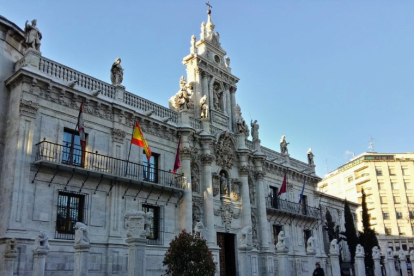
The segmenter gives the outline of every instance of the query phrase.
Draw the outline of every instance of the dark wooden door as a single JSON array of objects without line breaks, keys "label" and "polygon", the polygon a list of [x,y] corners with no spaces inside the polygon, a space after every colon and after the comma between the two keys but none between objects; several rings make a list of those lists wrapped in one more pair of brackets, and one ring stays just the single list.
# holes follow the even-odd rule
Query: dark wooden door
[{"label": "dark wooden door", "polygon": [[236,276],[236,271],[235,248],[235,235],[233,234],[221,233],[217,233],[217,245],[221,248],[219,256],[220,270],[220,276]]}]

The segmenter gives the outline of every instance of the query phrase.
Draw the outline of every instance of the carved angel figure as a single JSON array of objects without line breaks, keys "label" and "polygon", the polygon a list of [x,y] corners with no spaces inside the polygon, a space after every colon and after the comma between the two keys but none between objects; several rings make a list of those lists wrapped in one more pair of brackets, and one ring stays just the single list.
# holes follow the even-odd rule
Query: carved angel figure
[{"label": "carved angel figure", "polygon": [[221,173],[220,182],[220,187],[221,195],[224,196],[228,195],[229,191],[229,188],[228,181],[224,173]]},{"label": "carved angel figure", "polygon": [[289,241],[288,237],[285,236],[284,231],[280,231],[279,235],[278,236],[278,243],[276,244],[276,248],[278,251],[289,250]]},{"label": "carved angel figure", "polygon": [[86,225],[80,222],[76,222],[75,227],[75,245],[88,245],[90,244],[89,233]]},{"label": "carved angel figure", "polygon": [[252,246],[252,228],[249,226],[245,226],[241,231],[240,246],[243,247]]},{"label": "carved angel figure", "polygon": [[113,64],[110,71],[111,73],[111,79],[112,85],[118,85],[122,83],[123,79],[123,71],[124,71],[121,65],[121,58],[117,58]]},{"label": "carved angel figure", "polygon": [[35,239],[34,251],[36,252],[40,250],[49,250],[50,248],[48,241],[49,238],[48,237],[45,233],[46,232],[41,231],[37,237]]},{"label": "carved angel figure", "polygon": [[287,146],[290,144],[287,142],[286,143],[285,136],[285,135],[283,135],[280,142],[280,148],[281,154],[286,155],[288,155],[288,150]]},{"label": "carved angel figure", "polygon": [[25,42],[27,47],[30,48],[34,49],[38,51],[40,50],[40,46],[41,44],[40,40],[42,39],[42,35],[38,28],[36,27],[37,23],[37,19],[33,19],[35,20],[32,20],[32,25],[28,24],[28,19],[25,24],[25,31],[24,29],[25,35]]},{"label": "carved angel figure", "polygon": [[208,118],[208,110],[207,99],[207,95],[204,95],[200,100],[201,115],[199,116],[202,118]]},{"label": "carved angel figure", "polygon": [[365,256],[364,248],[359,244],[358,244],[356,248],[356,252],[355,256]]},{"label": "carved angel figure", "polygon": [[339,254],[339,246],[337,240],[338,239],[334,239],[330,242],[330,246],[329,253],[332,254]]},{"label": "carved angel figure", "polygon": [[254,141],[259,140],[259,125],[255,119],[255,121],[251,120],[251,130],[252,140]]},{"label": "carved angel figure", "polygon": [[308,159],[308,164],[310,165],[314,165],[314,155],[312,151],[312,148],[309,148],[307,155]]},{"label": "carved angel figure", "polygon": [[241,109],[239,105],[237,105],[236,110],[236,116],[237,132],[240,133],[244,133],[246,137],[246,139],[249,135],[249,128],[242,116],[242,114]]}]

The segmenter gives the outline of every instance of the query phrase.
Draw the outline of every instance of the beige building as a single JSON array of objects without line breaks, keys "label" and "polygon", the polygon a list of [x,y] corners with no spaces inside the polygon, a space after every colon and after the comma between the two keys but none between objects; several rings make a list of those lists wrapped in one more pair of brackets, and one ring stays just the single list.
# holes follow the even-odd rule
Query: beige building
[{"label": "beige building", "polygon": [[[393,248],[394,252],[398,252],[401,248],[407,252],[414,249],[413,241],[414,211],[414,195],[413,188],[414,162],[414,153],[397,154],[387,154],[368,152],[356,157],[349,162],[328,174],[318,184],[319,191],[352,201],[356,201],[361,204],[362,200],[362,195],[361,190],[364,189],[367,196],[367,204],[369,211],[372,226],[378,234],[378,238],[382,252],[385,254],[386,248]],[[363,213],[361,205],[357,210],[357,226],[358,230],[362,230],[361,214]]]}]

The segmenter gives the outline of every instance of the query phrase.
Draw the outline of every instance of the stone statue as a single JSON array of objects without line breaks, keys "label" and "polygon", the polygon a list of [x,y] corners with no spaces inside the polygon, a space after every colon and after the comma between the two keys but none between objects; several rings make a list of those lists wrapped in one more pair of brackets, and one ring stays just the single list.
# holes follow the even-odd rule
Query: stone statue
[{"label": "stone statue", "polygon": [[76,222],[75,227],[75,246],[80,245],[88,245],[90,244],[89,233],[86,225],[80,222]]},{"label": "stone statue", "polygon": [[204,95],[200,100],[201,115],[199,116],[202,118],[208,118],[208,110],[207,99],[207,95]]},{"label": "stone statue", "polygon": [[339,246],[337,240],[338,239],[333,239],[330,243],[329,253],[332,254],[339,254]]},{"label": "stone statue", "polygon": [[224,173],[221,173],[220,182],[220,187],[221,195],[223,196],[227,196],[229,192],[229,187],[227,178],[226,178]]},{"label": "stone statue", "polygon": [[194,103],[192,98],[193,92],[193,84],[192,82],[188,84],[187,85],[186,80],[184,76],[181,76],[180,81],[180,89],[175,95],[170,98],[169,103],[170,108],[177,111],[180,110],[194,109]]},{"label": "stone statue", "polygon": [[246,226],[241,230],[240,247],[245,247],[252,246],[252,229],[250,226]]},{"label": "stone statue", "polygon": [[17,254],[17,243],[15,238],[11,238],[13,239],[8,239],[6,243],[5,254],[11,254],[9,255]]},{"label": "stone statue", "polygon": [[190,52],[191,54],[195,54],[196,52],[196,39],[195,35],[192,35],[191,40],[191,45]]},{"label": "stone statue", "polygon": [[207,234],[208,232],[207,231],[209,230],[205,229],[205,228],[202,222],[197,222],[195,227],[194,229],[195,235],[200,237],[201,238],[207,239]]},{"label": "stone statue", "polygon": [[359,243],[356,248],[356,252],[355,256],[358,257],[365,257],[365,254],[364,249]]},{"label": "stone statue", "polygon": [[46,232],[41,231],[37,237],[35,239],[34,251],[36,252],[41,251],[46,251],[50,249],[49,243],[48,242],[49,238],[48,237],[45,233]]},{"label": "stone statue", "polygon": [[194,192],[198,192],[199,183],[197,182],[199,182],[198,171],[194,168],[192,168],[191,173],[191,177],[192,191]]},{"label": "stone statue", "polygon": [[398,253],[399,259],[402,260],[400,259],[405,260],[406,258],[406,254],[404,250],[402,249],[400,249]]},{"label": "stone statue", "polygon": [[312,151],[312,148],[309,148],[307,155],[308,159],[308,164],[310,165],[314,165],[314,155]]},{"label": "stone statue", "polygon": [[284,155],[288,155],[288,150],[287,146],[290,144],[287,142],[286,143],[285,136],[285,135],[283,135],[280,142],[280,146],[281,154]]},{"label": "stone statue", "polygon": [[259,139],[259,125],[255,119],[255,121],[251,120],[251,130],[252,140],[254,141],[258,141]]},{"label": "stone statue", "polygon": [[312,235],[307,241],[307,245],[306,252],[313,253],[311,252],[315,252],[315,239]]},{"label": "stone statue", "polygon": [[230,58],[227,56],[225,60],[225,64],[227,68],[230,68]]},{"label": "stone statue", "polygon": [[153,218],[153,213],[149,212],[146,213],[142,211],[130,211],[125,214],[127,231],[127,237],[130,238],[146,238],[149,232],[148,228],[150,227],[151,221]]},{"label": "stone statue", "polygon": [[289,249],[289,241],[288,237],[285,236],[284,231],[280,231],[280,232],[278,236],[278,241],[276,245],[277,252],[278,251],[290,250]]},{"label": "stone statue", "polygon": [[40,47],[41,43],[40,40],[42,39],[42,35],[38,28],[36,27],[37,23],[37,19],[33,19],[35,20],[32,20],[32,25],[28,24],[28,19],[25,24],[25,31],[24,29],[25,35],[25,41],[27,48],[31,48],[40,51]]},{"label": "stone statue", "polygon": [[381,253],[378,247],[379,246],[374,246],[372,249],[372,255],[373,259],[380,259],[381,257]]},{"label": "stone statue", "polygon": [[392,249],[390,248],[388,248],[386,252],[387,254],[387,258],[394,258],[394,254]]},{"label": "stone statue", "polygon": [[213,99],[214,109],[218,111],[221,111],[220,104],[220,94],[219,90],[220,88],[219,84],[215,83],[213,87]]},{"label": "stone statue", "polygon": [[237,129],[237,133],[244,133],[246,137],[246,140],[249,135],[249,130],[248,126],[242,116],[242,114],[240,106],[237,103],[236,110],[236,119]]},{"label": "stone statue", "polygon": [[119,58],[117,58],[113,64],[110,71],[111,73],[111,79],[112,85],[119,85],[122,83],[123,79],[123,69],[121,65],[121,59]]}]

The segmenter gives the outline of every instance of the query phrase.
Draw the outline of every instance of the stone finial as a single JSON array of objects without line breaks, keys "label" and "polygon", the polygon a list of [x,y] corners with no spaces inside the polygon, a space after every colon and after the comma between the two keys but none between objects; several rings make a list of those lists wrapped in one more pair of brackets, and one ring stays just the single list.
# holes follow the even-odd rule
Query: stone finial
[{"label": "stone finial", "polygon": [[365,254],[364,249],[359,243],[356,248],[356,252],[355,256],[358,257],[365,257]]},{"label": "stone finial", "polygon": [[406,260],[406,252],[404,250],[400,249],[398,253],[399,260]]},{"label": "stone finial", "polygon": [[90,244],[89,233],[86,225],[80,222],[76,222],[75,227],[75,246],[89,246]]},{"label": "stone finial", "polygon": [[307,243],[306,252],[310,253],[314,253],[315,251],[315,239],[312,235],[307,241]]},{"label": "stone finial", "polygon": [[49,239],[45,232],[41,231],[37,237],[35,238],[34,251],[35,253],[40,252],[47,252],[50,248],[48,240],[50,240]]},{"label": "stone finial", "polygon": [[314,165],[314,155],[312,151],[312,148],[309,148],[308,153],[307,151],[308,163],[310,165]]},{"label": "stone finial", "polygon": [[331,254],[335,254],[335,255],[339,254],[339,246],[337,240],[338,239],[333,239],[330,243],[329,253]]},{"label": "stone finial", "polygon": [[284,231],[281,231],[278,236],[278,241],[276,245],[277,252],[278,251],[285,251],[289,250],[289,238],[285,236],[285,235]]},{"label": "stone finial", "polygon": [[204,95],[200,100],[200,104],[201,112],[200,117],[205,119],[208,118],[209,106],[208,108],[207,101],[207,95]]},{"label": "stone finial", "polygon": [[252,229],[250,226],[246,226],[241,230],[240,247],[248,247],[252,246],[253,242],[252,241]]},{"label": "stone finial", "polygon": [[393,260],[394,257],[394,253],[392,249],[390,248],[388,248],[386,252],[387,256],[387,258],[392,258]]},{"label": "stone finial", "polygon": [[289,153],[288,154],[288,150],[287,146],[290,144],[287,142],[286,141],[286,137],[287,136],[283,135],[280,142],[280,150],[282,155],[288,155]]},{"label": "stone finial", "polygon": [[379,246],[374,246],[372,250],[372,255],[373,259],[380,259],[381,257],[381,253],[379,248],[377,247]]},{"label": "stone finial", "polygon": [[35,18],[30,26],[27,19],[25,26],[24,32],[25,34],[25,43],[27,48],[29,49],[33,49],[37,51],[40,51],[40,47],[41,43],[40,40],[42,39],[42,35],[40,31],[37,27],[37,21]]},{"label": "stone finial", "polygon": [[130,238],[146,238],[146,237],[148,233],[147,229],[150,223],[150,222],[153,218],[153,213],[149,212],[146,213],[142,211],[130,211],[125,214],[125,217],[127,221],[126,225],[127,229],[127,237]]},{"label": "stone finial", "polygon": [[11,238],[13,239],[9,239],[6,241],[5,256],[17,256],[17,242],[15,238]]},{"label": "stone finial", "polygon": [[117,58],[113,64],[110,71],[111,73],[110,77],[111,77],[112,86],[113,85],[119,85],[122,83],[123,79],[123,71],[124,71],[121,65],[121,58]]}]

